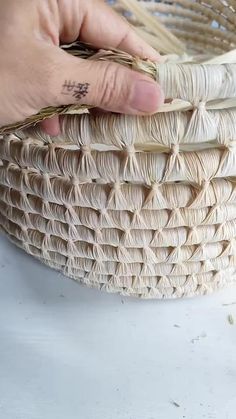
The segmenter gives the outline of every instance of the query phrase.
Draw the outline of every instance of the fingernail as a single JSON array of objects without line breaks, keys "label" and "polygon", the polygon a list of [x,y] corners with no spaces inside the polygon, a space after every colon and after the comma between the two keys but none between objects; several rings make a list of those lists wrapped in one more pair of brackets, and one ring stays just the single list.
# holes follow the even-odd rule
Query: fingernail
[{"label": "fingernail", "polygon": [[164,102],[164,94],[160,86],[154,82],[150,81],[143,80],[139,80],[135,82],[133,93],[131,99],[130,104],[129,104],[133,111],[144,113],[151,113],[149,114],[155,113],[158,109]]}]

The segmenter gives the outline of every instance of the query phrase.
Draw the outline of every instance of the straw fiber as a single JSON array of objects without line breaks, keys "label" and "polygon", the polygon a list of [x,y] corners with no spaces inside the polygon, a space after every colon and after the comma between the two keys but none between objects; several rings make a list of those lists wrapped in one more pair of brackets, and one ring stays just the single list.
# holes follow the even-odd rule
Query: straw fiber
[{"label": "straw fiber", "polygon": [[[148,74],[162,86],[168,100],[154,116],[140,117],[110,114],[93,115],[85,107],[71,106],[44,109],[27,120],[0,129],[0,227],[15,244],[44,263],[85,284],[109,291],[138,297],[157,298],[181,297],[206,294],[233,282],[236,277],[236,60],[235,1],[208,0],[204,1],[179,0],[171,2],[121,0],[112,2],[111,7],[125,16],[138,33],[163,54],[162,64],[151,63],[118,51],[98,51],[79,43],[64,47],[68,53],[96,60],[111,60]],[[52,139],[40,130],[36,122],[56,113],[61,114],[61,135]]]}]

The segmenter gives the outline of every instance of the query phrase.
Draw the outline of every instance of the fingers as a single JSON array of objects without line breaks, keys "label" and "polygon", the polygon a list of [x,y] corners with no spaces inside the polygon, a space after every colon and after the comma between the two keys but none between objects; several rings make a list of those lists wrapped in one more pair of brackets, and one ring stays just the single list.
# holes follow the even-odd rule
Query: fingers
[{"label": "fingers", "polygon": [[99,48],[116,48],[125,51],[132,55],[150,59],[157,62],[160,58],[158,53],[142,39],[136,33],[131,27],[128,22],[112,10],[104,1],[98,0],[68,0],[59,0],[59,11],[61,19],[61,41],[67,43],[73,42],[79,38],[80,40],[91,44]]},{"label": "fingers", "polygon": [[149,77],[118,64],[102,61],[82,60],[69,55],[58,48],[52,47],[54,50],[54,63],[53,78],[50,83],[51,99],[53,105],[75,104],[75,103],[91,105],[96,107],[115,112],[130,114],[151,114],[156,112],[159,107],[164,101],[164,95],[159,85]]},{"label": "fingers", "polygon": [[[51,105],[56,105],[78,103],[92,105],[104,110],[130,114],[154,114],[164,101],[164,95],[160,87],[148,77],[132,71],[116,64],[108,63],[85,61],[69,57],[60,51],[60,60],[57,57],[59,73],[55,72],[50,88],[52,95]],[[102,1],[98,0],[58,0],[58,4],[61,23],[60,28],[60,37],[62,42],[69,43],[78,39],[90,43],[99,48],[115,48],[120,49],[132,55],[156,61],[160,60],[159,54],[143,40],[139,37],[127,22]],[[58,116],[41,123],[41,127],[50,135],[58,135],[60,130]]]}]

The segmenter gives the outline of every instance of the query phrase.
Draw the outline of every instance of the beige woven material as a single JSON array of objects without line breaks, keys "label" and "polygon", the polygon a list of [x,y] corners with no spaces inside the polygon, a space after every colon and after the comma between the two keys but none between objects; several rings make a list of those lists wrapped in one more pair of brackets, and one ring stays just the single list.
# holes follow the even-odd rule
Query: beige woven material
[{"label": "beige woven material", "polygon": [[[0,129],[3,135],[0,141],[0,228],[19,246],[46,264],[81,282],[107,290],[145,298],[181,297],[208,293],[234,281],[236,276],[236,53],[230,51],[236,47],[235,20],[236,1],[208,0],[204,3],[182,0],[167,4],[150,1],[121,0],[112,6],[119,12],[124,13],[136,30],[167,56],[164,63],[158,65],[117,52],[82,50],[80,44],[68,47],[68,52],[92,59],[113,60],[147,73],[161,84],[169,100],[156,115],[149,117],[136,117],[106,114],[94,116],[88,113],[63,116],[61,120],[62,134],[57,138],[51,138],[31,124],[55,113],[81,113],[78,107],[70,106],[57,109],[49,108],[25,122]],[[14,129],[23,127],[27,129],[11,133]]]}]

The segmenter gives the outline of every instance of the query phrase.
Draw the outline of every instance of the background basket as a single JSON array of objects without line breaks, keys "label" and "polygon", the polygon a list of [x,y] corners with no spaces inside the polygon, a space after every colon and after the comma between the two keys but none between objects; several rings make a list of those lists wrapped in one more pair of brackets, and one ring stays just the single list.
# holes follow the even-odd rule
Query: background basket
[{"label": "background basket", "polygon": [[68,53],[121,62],[137,70],[146,72],[160,83],[170,101],[161,108],[159,113],[151,117],[137,117],[109,114],[95,116],[88,113],[80,115],[67,115],[62,118],[62,135],[52,139],[31,124],[53,113],[79,113],[75,105],[56,109],[48,108],[25,122],[1,129],[0,154],[0,227],[16,244],[48,265],[81,282],[110,291],[118,291],[123,294],[149,298],[180,297],[207,293],[233,281],[236,273],[236,148],[236,66],[235,51],[228,53],[236,44],[234,0],[227,2],[209,0],[205,3],[186,0],[164,3],[149,1],[121,0],[111,5],[119,12],[125,15],[138,32],[167,57],[165,63],[158,65],[133,58],[126,54],[117,52],[96,52],[87,48],[82,51],[80,43],[69,47]]}]

